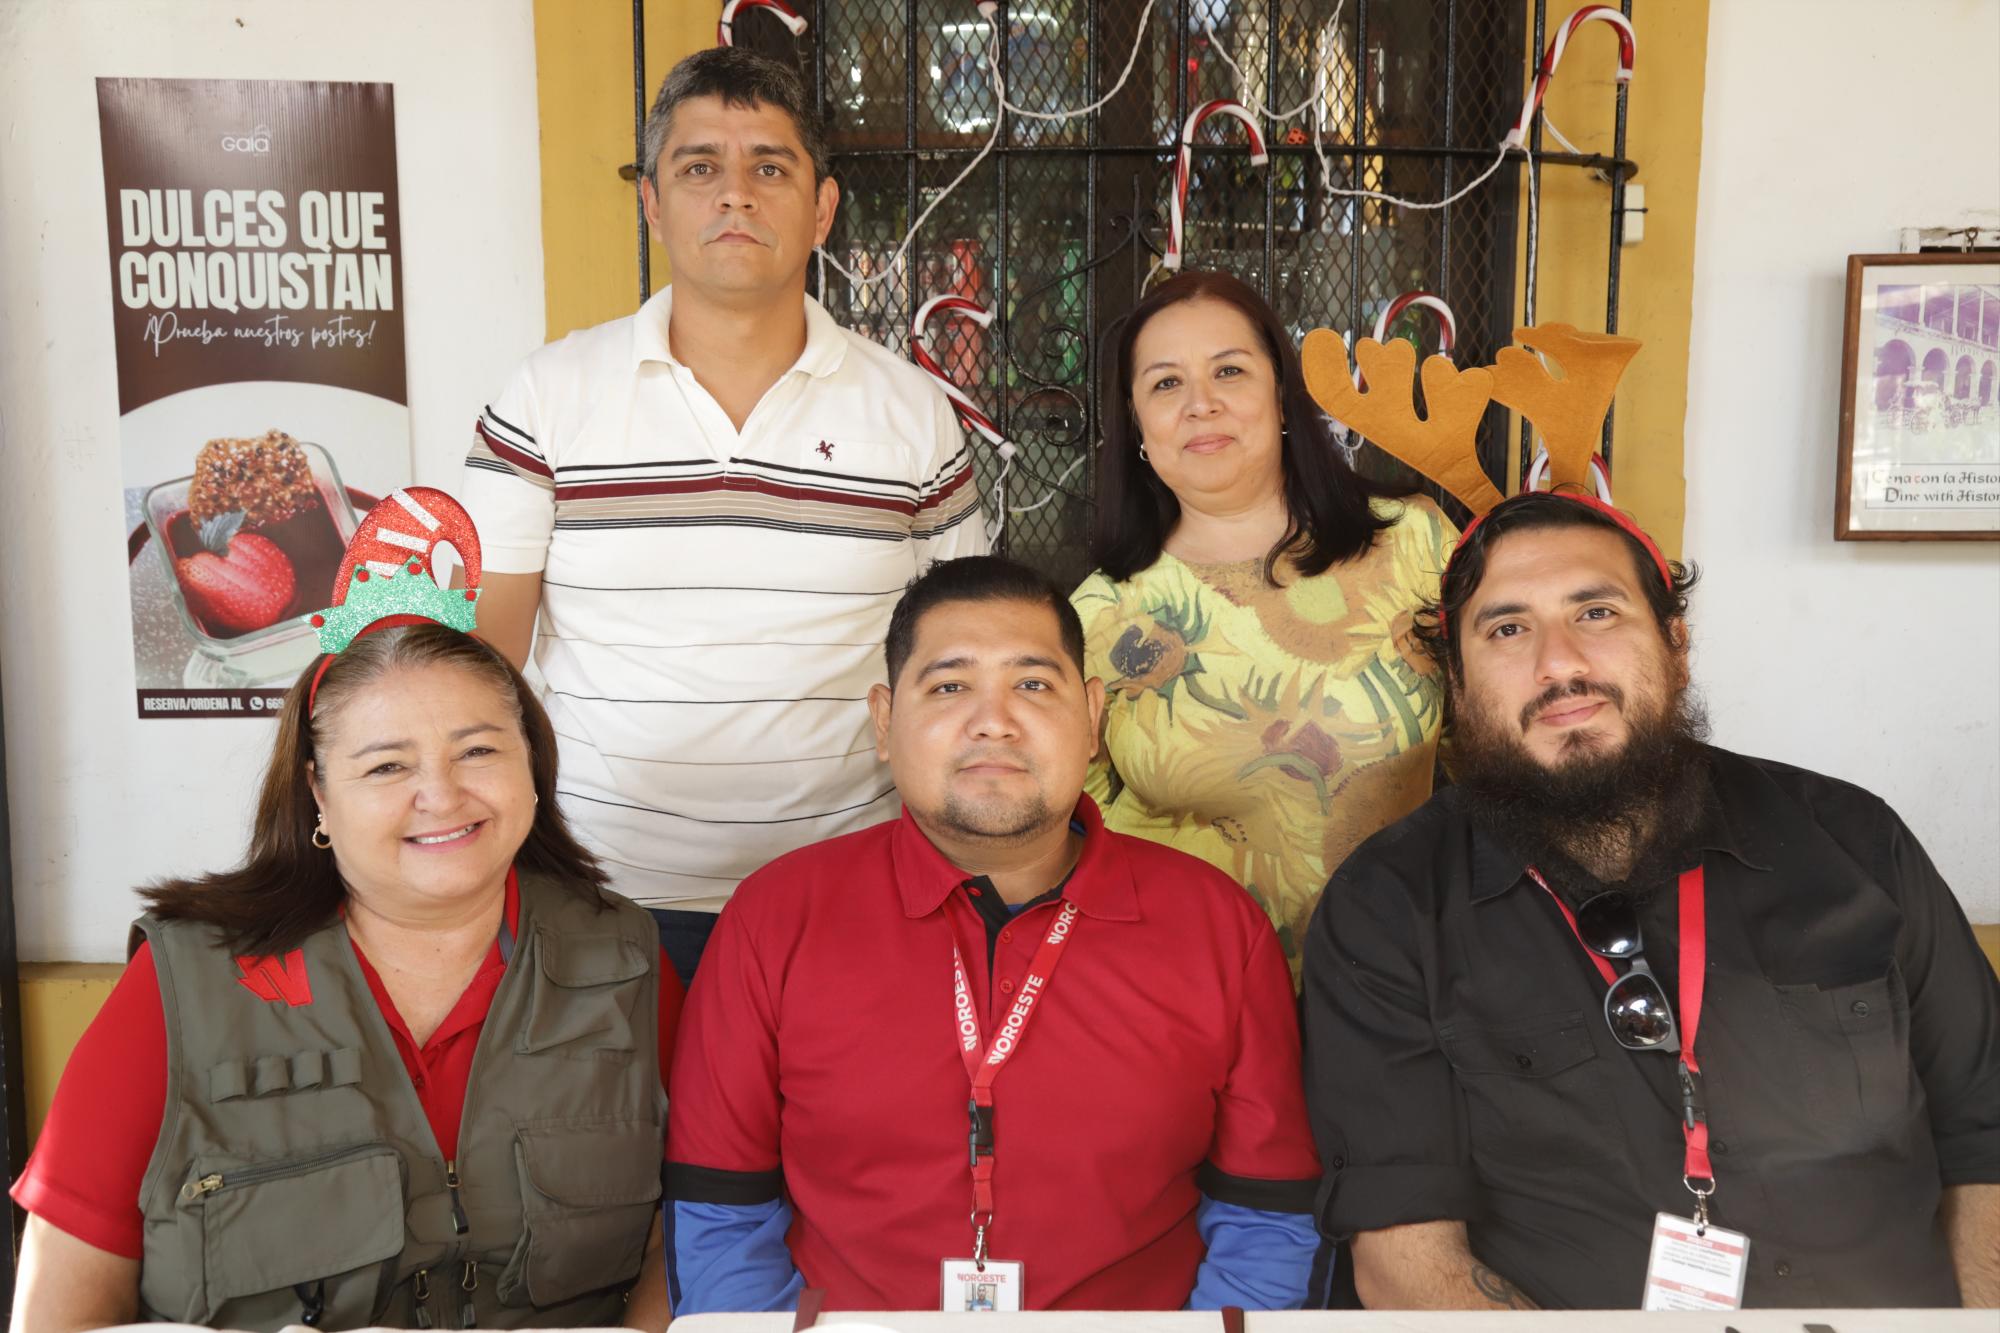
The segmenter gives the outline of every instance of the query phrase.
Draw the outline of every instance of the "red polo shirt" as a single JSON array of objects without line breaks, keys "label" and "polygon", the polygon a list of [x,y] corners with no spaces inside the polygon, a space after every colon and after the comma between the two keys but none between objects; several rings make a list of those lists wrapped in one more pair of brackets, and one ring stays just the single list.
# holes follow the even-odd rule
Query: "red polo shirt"
[{"label": "red polo shirt", "polygon": [[[142,944],[72,1053],[27,1166],[10,1193],[16,1203],[53,1226],[100,1249],[129,1258],[143,1258],[143,1217],[138,1196],[164,1117],[168,1061],[164,1010],[149,944]],[[354,955],[381,1011],[443,1155],[454,1158],[474,1053],[490,1006],[506,970],[497,941],[457,1002],[427,1042],[419,1046],[372,965],[356,946]],[[668,1070],[682,999],[681,984],[663,954],[659,992],[659,1058],[662,1071]],[[245,981],[241,997],[245,1004],[284,1002],[269,974]],[[510,931],[518,920],[518,887],[510,870],[504,912]],[[300,990],[293,974],[294,1001],[310,990]]]},{"label": "red polo shirt", "polygon": [[[991,1041],[1060,904],[1031,906],[997,935],[990,969],[986,926],[962,887],[969,876],[946,860],[905,812],[903,818],[791,853],[744,881],[721,916],[689,999],[673,1068],[669,1184],[677,1201],[745,1204],[775,1197],[780,1173],[795,1216],[786,1240],[806,1284],[826,1289],[829,1308],[936,1308],[942,1261],[971,1255],[968,1084],[953,1013],[953,942],[964,957],[985,1043]],[[1169,848],[1107,831],[1087,797],[1076,811],[1085,831],[1083,855],[1063,892],[1081,911],[1022,1040],[996,1082],[995,1218],[987,1238],[993,1258],[1022,1261],[1030,1308],[1173,1309],[1186,1302],[1204,1252],[1194,1219],[1200,1194],[1259,1207],[1271,1188],[1293,1189],[1320,1176],[1303,1105],[1296,1010],[1286,963],[1267,918],[1243,889],[1211,866]]]}]

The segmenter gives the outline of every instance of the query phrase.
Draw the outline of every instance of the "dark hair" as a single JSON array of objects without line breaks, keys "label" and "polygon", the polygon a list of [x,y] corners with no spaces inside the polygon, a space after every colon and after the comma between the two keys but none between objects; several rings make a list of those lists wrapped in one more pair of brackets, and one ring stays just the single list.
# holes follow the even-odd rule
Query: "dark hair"
[{"label": "dark hair", "polygon": [[1562,492],[1522,492],[1492,508],[1448,558],[1439,598],[1417,611],[1412,633],[1425,653],[1455,681],[1463,680],[1460,634],[1448,634],[1480,586],[1493,544],[1512,534],[1536,530],[1589,527],[1614,532],[1628,549],[1641,587],[1663,637],[1671,644],[1677,643],[1675,622],[1685,619],[1689,604],[1689,593],[1699,579],[1699,567],[1670,560],[1671,581],[1663,580],[1650,552],[1612,517],[1592,504],[1579,503]]},{"label": "dark hair", "polygon": [[1005,557],[982,555],[939,561],[909,584],[891,615],[885,647],[889,685],[892,691],[914,648],[918,625],[924,614],[942,605],[966,602],[1017,601],[1046,606],[1056,618],[1064,649],[1076,665],[1080,677],[1084,674],[1084,636],[1080,618],[1061,588],[1042,573]]},{"label": "dark hair", "polygon": [[557,752],[552,724],[520,673],[496,650],[480,639],[440,625],[427,624],[386,629],[359,639],[332,661],[319,685],[315,710],[307,711],[316,660],[289,689],[278,717],[276,738],[256,806],[249,850],[236,869],[157,883],[141,891],[150,911],[162,918],[205,922],[217,928],[226,947],[238,954],[282,953],[334,920],[347,892],[330,853],[311,844],[318,813],[308,775],[327,723],[350,697],[393,672],[436,665],[452,666],[507,694],[513,701],[527,743],[537,804],[531,828],[514,861],[517,868],[544,873],[565,887],[597,901],[608,876],[571,833],[559,809],[556,794]]},{"label": "dark hair", "polygon": [[1155,563],[1181,511],[1177,497],[1138,456],[1141,439],[1132,404],[1135,340],[1151,318],[1172,305],[1202,299],[1222,301],[1240,311],[1257,329],[1276,373],[1282,424],[1281,456],[1290,526],[1265,557],[1265,576],[1274,583],[1278,559],[1288,555],[1301,573],[1309,577],[1370,550],[1376,533],[1392,523],[1374,513],[1369,500],[1403,493],[1355,473],[1335,441],[1322,410],[1307,389],[1293,340],[1268,302],[1252,287],[1228,273],[1190,270],[1161,283],[1112,330],[1102,406],[1103,440],[1097,456],[1097,505],[1091,540],[1092,559],[1112,580],[1123,580]]},{"label": "dark hair", "polygon": [[830,175],[830,159],[824,132],[799,76],[787,66],[746,48],[716,46],[698,51],[679,61],[663,80],[643,128],[643,175],[657,186],[657,165],[669,135],[674,112],[681,103],[697,97],[717,96],[728,106],[754,108],[769,104],[789,115],[812,164],[815,184]]}]

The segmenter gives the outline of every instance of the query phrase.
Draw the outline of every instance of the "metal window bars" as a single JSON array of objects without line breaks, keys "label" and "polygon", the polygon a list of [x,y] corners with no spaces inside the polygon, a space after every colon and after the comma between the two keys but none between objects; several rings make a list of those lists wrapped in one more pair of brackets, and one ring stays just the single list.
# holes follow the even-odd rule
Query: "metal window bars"
[{"label": "metal window bars", "polygon": [[[734,41],[799,67],[826,121],[843,200],[826,250],[857,276],[881,272],[914,220],[1003,123],[992,153],[927,221],[893,278],[863,287],[816,263],[809,278],[816,295],[843,325],[906,352],[912,312],[930,296],[955,292],[994,310],[990,328],[959,319],[933,326],[931,350],[1021,450],[1009,487],[1004,549],[1066,581],[1086,574],[1092,447],[1099,437],[1101,337],[1139,298],[1164,236],[1180,130],[1190,110],[1212,97],[1239,97],[1303,115],[1267,131],[1269,166],[1251,167],[1240,135],[1203,134],[1195,149],[1185,231],[1188,267],[1226,269],[1263,290],[1296,338],[1319,325],[1362,336],[1397,295],[1419,289],[1441,294],[1458,315],[1457,361],[1484,365],[1520,322],[1534,322],[1539,246],[1531,235],[1518,294],[1521,174],[1552,166],[1593,169],[1610,180],[1606,331],[1616,331],[1624,183],[1637,169],[1625,156],[1626,93],[1619,85],[1612,154],[1543,153],[1540,116],[1531,130],[1532,167],[1517,156],[1465,199],[1429,212],[1322,193],[1322,154],[1336,184],[1426,201],[1445,198],[1491,164],[1547,39],[1546,4],[1501,0],[1156,0],[1140,34],[1141,0],[1022,0],[998,7],[1000,70],[1012,105],[1047,112],[1094,103],[1114,86],[1136,41],[1144,42],[1128,83],[1099,110],[1072,120],[1040,120],[999,111],[987,68],[993,30],[972,0],[817,0],[793,5],[810,23],[799,38],[765,12],[739,10]],[[1497,483],[1507,467],[1506,412],[1494,406],[1481,430],[1481,462]],[[1368,474],[1417,484],[1402,465],[1364,444],[1355,459]],[[1434,350],[1434,331],[1416,309],[1390,328]],[[989,503],[1000,459],[980,446],[980,483]],[[644,71],[635,58],[635,109],[647,105]],[[643,51],[642,4],[634,0],[634,52]],[[1531,454],[1524,424],[1521,470]]]}]

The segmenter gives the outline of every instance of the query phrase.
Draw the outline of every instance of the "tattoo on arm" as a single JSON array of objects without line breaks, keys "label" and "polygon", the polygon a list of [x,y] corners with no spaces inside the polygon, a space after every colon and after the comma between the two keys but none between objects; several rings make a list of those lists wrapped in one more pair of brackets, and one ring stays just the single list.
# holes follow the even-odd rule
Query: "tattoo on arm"
[{"label": "tattoo on arm", "polygon": [[1507,1279],[1487,1266],[1475,1262],[1470,1271],[1471,1280],[1481,1295],[1498,1307],[1509,1309],[1530,1310],[1539,1308]]}]

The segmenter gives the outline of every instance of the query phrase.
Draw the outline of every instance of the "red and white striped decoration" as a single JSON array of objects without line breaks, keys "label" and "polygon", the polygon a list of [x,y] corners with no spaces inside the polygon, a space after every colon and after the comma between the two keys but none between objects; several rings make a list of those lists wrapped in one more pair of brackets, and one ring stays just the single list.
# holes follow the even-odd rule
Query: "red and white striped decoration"
[{"label": "red and white striped decoration", "polygon": [[[1591,476],[1596,497],[1607,504],[1613,503],[1608,468],[1601,454],[1593,453],[1590,460]],[[1540,491],[1546,479],[1552,462],[1545,446],[1538,446],[1524,486],[1524,491]]]},{"label": "red and white striped decoration", "polygon": [[1517,121],[1503,141],[1504,148],[1524,149],[1533,118],[1538,113],[1570,38],[1579,27],[1588,22],[1600,21],[1610,25],[1618,32],[1619,52],[1616,81],[1623,85],[1632,79],[1637,40],[1632,24],[1617,7],[1606,4],[1594,4],[1578,9],[1560,26],[1552,37]]},{"label": "red and white striped decoration", "polygon": [[809,23],[782,0],[727,0],[722,8],[718,26],[718,46],[733,46],[733,23],[738,11],[759,8],[767,9],[785,25],[795,37],[803,35]]},{"label": "red and white striped decoration", "polygon": [[1415,307],[1429,309],[1436,314],[1440,325],[1439,342],[1441,353],[1449,357],[1454,348],[1456,339],[1455,316],[1448,305],[1436,295],[1423,291],[1413,291],[1399,295],[1382,310],[1375,325],[1374,338],[1378,343],[1386,341],[1387,330],[1403,312]]},{"label": "red and white striped decoration", "polygon": [[1253,165],[1264,165],[1268,159],[1262,131],[1255,117],[1239,102],[1226,99],[1214,99],[1199,106],[1188,117],[1181,136],[1173,193],[1170,198],[1170,228],[1166,251],[1161,262],[1169,271],[1178,271],[1182,264],[1185,211],[1191,176],[1191,162],[1194,137],[1201,124],[1211,116],[1219,114],[1236,119],[1245,127],[1253,151],[1250,160]]},{"label": "red and white striped decoration", "polygon": [[933,315],[942,312],[972,320],[983,328],[991,327],[993,315],[977,303],[963,296],[946,294],[929,298],[916,312],[912,320],[910,354],[913,361],[940,385],[952,403],[963,425],[977,433],[995,446],[1004,460],[1011,458],[1015,448],[998,430],[996,425],[963,389],[955,383],[926,346],[927,325]]}]

